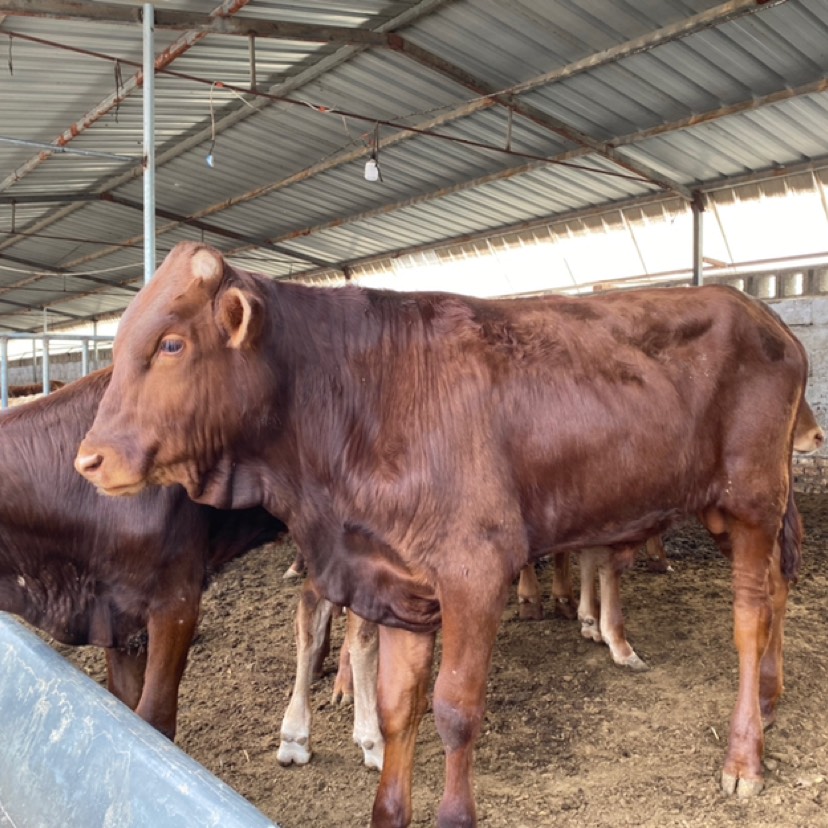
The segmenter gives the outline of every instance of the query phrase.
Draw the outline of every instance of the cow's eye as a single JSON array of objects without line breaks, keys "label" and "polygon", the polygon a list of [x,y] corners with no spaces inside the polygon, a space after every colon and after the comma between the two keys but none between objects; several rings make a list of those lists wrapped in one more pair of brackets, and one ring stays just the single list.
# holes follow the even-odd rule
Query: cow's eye
[{"label": "cow's eye", "polygon": [[184,348],[184,341],[178,337],[166,337],[161,340],[158,349],[159,354],[167,356],[176,356],[182,353]]}]

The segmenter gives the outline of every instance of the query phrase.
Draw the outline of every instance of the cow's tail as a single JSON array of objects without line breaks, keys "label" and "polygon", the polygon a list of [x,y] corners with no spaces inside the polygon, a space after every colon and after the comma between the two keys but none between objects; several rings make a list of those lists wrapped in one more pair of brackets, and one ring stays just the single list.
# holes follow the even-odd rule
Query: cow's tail
[{"label": "cow's tail", "polygon": [[793,486],[789,487],[788,502],[779,536],[781,555],[781,564],[782,574],[788,582],[794,583],[798,580],[802,558],[801,550],[803,533],[800,515],[794,500]]}]

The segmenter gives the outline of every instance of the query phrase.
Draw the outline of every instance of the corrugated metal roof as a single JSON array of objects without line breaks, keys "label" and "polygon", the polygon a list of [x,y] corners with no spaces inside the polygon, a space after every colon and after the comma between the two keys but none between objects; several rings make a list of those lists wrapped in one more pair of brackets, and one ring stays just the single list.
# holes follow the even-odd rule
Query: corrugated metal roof
[{"label": "corrugated metal roof", "polygon": [[[745,0],[546,0],[508,4],[488,0],[329,0],[310,4],[257,0],[223,4],[231,19],[283,24],[283,35],[255,37],[256,90],[270,96],[244,94],[251,82],[250,41],[243,35],[203,32],[208,20],[202,0],[158,2],[155,52],[166,65],[156,76],[158,251],[162,254],[182,238],[203,238],[244,263],[279,278],[329,277],[434,246],[469,242],[495,232],[534,234],[544,222],[558,226],[594,211],[661,201],[686,215],[688,194],[828,166],[828,9],[823,0],[752,3]],[[0,0],[0,138],[28,142],[27,146],[0,141],[0,330],[41,329],[44,305],[54,325],[118,313],[142,281],[142,89],[134,82],[142,50],[140,24],[105,21],[142,4],[128,0],[83,4],[94,19],[45,16],[59,9],[54,0],[30,0],[25,13]],[[378,122],[382,182],[368,183],[362,175]],[[189,14],[190,30],[164,28],[168,10]],[[40,144],[61,144],[74,153],[44,153]]]}]

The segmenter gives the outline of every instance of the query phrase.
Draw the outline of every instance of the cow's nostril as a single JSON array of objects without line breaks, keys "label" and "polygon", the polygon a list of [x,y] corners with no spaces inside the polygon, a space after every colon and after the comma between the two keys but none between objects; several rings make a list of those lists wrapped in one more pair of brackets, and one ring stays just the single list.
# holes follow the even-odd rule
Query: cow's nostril
[{"label": "cow's nostril", "polygon": [[77,471],[82,474],[93,472],[100,468],[103,462],[103,456],[98,453],[91,453],[93,454],[82,455],[84,456],[78,455],[75,462],[75,466]]}]

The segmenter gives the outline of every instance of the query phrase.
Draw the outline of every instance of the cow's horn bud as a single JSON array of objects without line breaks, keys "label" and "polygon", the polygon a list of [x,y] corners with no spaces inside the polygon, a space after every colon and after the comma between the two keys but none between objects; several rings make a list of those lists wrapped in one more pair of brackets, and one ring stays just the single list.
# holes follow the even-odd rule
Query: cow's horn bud
[{"label": "cow's horn bud", "polygon": [[222,262],[219,254],[211,250],[201,249],[194,254],[191,265],[193,275],[207,281],[212,281],[218,279],[221,275],[223,271]]}]

